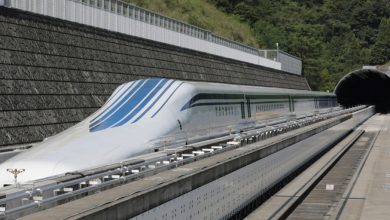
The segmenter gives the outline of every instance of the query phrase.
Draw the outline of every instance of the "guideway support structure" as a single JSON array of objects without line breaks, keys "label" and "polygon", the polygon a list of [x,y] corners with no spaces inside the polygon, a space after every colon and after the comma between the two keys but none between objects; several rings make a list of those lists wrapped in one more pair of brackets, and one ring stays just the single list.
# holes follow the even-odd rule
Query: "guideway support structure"
[{"label": "guideway support structure", "polygon": [[[27,216],[23,219],[61,218],[82,219],[146,219],[153,216],[163,220],[165,215],[173,219],[184,219],[190,216],[197,218],[207,217],[212,219],[228,217],[238,213],[244,207],[259,196],[314,156],[327,148],[331,147],[334,142],[341,139],[355,127],[373,114],[373,108],[367,108],[354,114],[327,120],[317,124],[302,128],[252,144],[223,153],[142,179],[68,203]],[[307,147],[295,144],[307,138],[312,143],[317,144]],[[317,142],[322,133],[328,141]]]}]

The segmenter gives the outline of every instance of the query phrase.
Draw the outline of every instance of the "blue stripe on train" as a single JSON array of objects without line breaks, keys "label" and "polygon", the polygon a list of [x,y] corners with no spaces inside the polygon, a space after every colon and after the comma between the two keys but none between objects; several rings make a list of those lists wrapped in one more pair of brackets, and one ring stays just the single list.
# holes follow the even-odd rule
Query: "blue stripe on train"
[{"label": "blue stripe on train", "polygon": [[[128,84],[127,86],[125,85],[121,86],[120,89],[119,89],[112,95],[110,97],[103,106],[107,105],[104,110],[105,111],[100,112],[99,114],[90,121],[90,123],[92,123],[108,111],[108,109],[109,109],[118,102],[123,95],[124,95],[134,82],[129,86]],[[117,94],[120,94],[119,97],[117,97],[113,102],[109,105],[106,104],[112,100],[110,99],[114,99]],[[123,89],[124,91],[124,92],[122,91]]]},{"label": "blue stripe on train", "polygon": [[177,90],[184,82],[180,83],[170,95],[160,107],[151,117],[151,118],[155,117],[158,113],[164,106],[169,100]]},{"label": "blue stripe on train", "polygon": [[[137,85],[130,90],[131,86],[135,83],[133,83],[120,95],[116,101],[109,106],[106,110],[96,117],[91,121],[90,128],[91,128],[99,124],[103,121],[105,120],[123,104],[142,84],[145,80],[140,80]],[[114,107],[110,109],[111,106],[115,106]],[[102,116],[100,119],[99,117],[102,115]]]},{"label": "blue stripe on train", "polygon": [[[117,110],[115,112],[99,124],[94,127],[90,126],[90,131],[93,132],[106,129],[117,123],[122,119],[138,105],[143,99],[161,80],[162,79],[148,79],[142,86],[139,90],[135,92],[134,96],[133,96],[127,101],[126,101],[128,96],[125,97],[127,98],[122,99],[121,103],[116,106],[120,106],[123,102],[125,102],[119,109],[113,108],[113,110]],[[142,83],[140,83],[135,87],[137,87]]]},{"label": "blue stripe on train", "polygon": [[133,123],[137,122],[139,120],[148,112],[149,112],[149,111],[160,99],[167,91],[172,85],[175,81],[174,79],[164,90],[154,101],[139,117],[132,122]]},{"label": "blue stripe on train", "polygon": [[163,79],[160,84],[157,85],[154,89],[142,102],[136,109],[124,118],[118,123],[113,126],[114,127],[122,126],[122,125],[127,123],[130,120],[137,114],[149,103],[151,99],[155,97],[155,96],[161,89],[166,83],[168,81],[167,79]]}]

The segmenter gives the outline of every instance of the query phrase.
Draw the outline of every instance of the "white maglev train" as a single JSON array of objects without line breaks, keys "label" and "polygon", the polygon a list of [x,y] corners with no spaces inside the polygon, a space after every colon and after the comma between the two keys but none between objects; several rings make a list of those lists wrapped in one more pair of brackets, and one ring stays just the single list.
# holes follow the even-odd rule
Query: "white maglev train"
[{"label": "white maglev train", "polygon": [[48,138],[30,149],[11,158],[0,165],[0,186],[13,183],[13,176],[5,170],[9,168],[26,170],[18,176],[18,182],[24,182],[43,178],[55,175],[121,161],[127,158],[147,152],[152,150],[152,142],[162,137],[177,134],[190,139],[190,135],[205,136],[228,130],[240,131],[262,120],[294,114],[306,114],[321,109],[337,106],[335,95],[329,93],[298,90],[199,82],[194,82],[160,78],[151,78],[129,82],[118,87],[102,108],[84,120],[70,128],[54,136]]}]

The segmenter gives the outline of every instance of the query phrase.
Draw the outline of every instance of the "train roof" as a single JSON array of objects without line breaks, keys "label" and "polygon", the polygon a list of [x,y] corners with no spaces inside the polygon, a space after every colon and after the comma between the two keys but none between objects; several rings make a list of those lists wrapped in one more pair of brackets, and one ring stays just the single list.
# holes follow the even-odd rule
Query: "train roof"
[{"label": "train roof", "polygon": [[241,85],[229,84],[209,82],[187,81],[181,81],[185,84],[192,85],[195,89],[204,90],[208,90],[218,92],[232,92],[259,93],[259,92],[271,95],[284,95],[289,94],[287,95],[306,96],[308,95],[313,96],[334,96],[334,93],[332,93],[317,91],[301,90],[270,87],[255,86]]}]

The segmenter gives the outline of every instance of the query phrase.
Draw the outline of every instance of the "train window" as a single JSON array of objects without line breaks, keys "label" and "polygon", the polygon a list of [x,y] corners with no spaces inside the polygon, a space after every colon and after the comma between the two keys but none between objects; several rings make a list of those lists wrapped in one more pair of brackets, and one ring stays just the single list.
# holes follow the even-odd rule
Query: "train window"
[{"label": "train window", "polygon": [[116,11],[116,1],[111,1],[111,11],[114,12]]},{"label": "train window", "polygon": [[123,14],[124,16],[128,16],[128,6],[127,5],[123,5]]},{"label": "train window", "polygon": [[104,9],[107,10],[109,9],[109,2],[110,1],[106,0],[104,2]]}]

